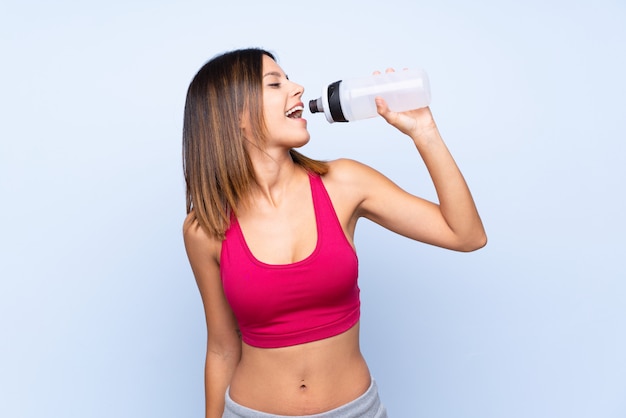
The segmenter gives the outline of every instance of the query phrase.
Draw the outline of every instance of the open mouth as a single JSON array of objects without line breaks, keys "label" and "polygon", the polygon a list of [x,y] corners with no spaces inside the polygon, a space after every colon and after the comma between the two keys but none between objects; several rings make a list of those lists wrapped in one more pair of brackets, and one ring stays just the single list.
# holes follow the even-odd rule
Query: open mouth
[{"label": "open mouth", "polygon": [[300,118],[302,117],[303,111],[304,109],[302,105],[296,105],[285,113],[286,117],[295,119]]}]

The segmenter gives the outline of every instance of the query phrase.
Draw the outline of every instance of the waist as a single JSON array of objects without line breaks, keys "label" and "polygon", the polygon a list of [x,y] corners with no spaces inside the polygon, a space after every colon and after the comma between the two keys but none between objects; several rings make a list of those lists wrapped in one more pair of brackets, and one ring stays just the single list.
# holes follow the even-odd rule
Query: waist
[{"label": "waist", "polygon": [[243,345],[241,360],[232,378],[229,393],[233,401],[251,409],[279,415],[310,415],[332,410],[357,398],[367,390],[371,383],[370,373],[359,347],[358,324],[340,335],[318,341],[289,347],[266,349]]},{"label": "waist", "polygon": [[[387,412],[380,399],[377,386],[375,381],[372,377],[370,386],[361,396],[346,404],[328,411],[312,415],[298,416],[302,418],[312,417],[321,418],[357,417],[360,418],[387,418]],[[225,398],[224,418],[239,418],[243,417],[258,418],[273,418],[284,417],[282,418],[297,417],[292,415],[287,416],[271,414],[245,407],[233,401],[227,392]]]}]

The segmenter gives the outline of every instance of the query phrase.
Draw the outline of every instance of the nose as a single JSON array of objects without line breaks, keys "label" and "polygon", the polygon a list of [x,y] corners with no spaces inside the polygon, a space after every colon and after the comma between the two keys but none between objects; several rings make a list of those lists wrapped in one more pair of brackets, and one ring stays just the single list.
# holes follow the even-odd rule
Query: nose
[{"label": "nose", "polygon": [[302,96],[304,92],[304,87],[294,82],[292,82],[293,86],[293,95],[296,96]]}]

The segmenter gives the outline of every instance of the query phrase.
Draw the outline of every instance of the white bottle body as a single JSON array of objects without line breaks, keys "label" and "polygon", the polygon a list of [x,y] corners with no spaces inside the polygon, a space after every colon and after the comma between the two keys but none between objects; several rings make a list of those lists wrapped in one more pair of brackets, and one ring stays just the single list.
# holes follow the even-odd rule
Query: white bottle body
[{"label": "white bottle body", "polygon": [[428,77],[425,71],[420,69],[412,69],[345,80],[340,80],[330,84],[322,89],[322,94],[319,99],[310,101],[309,106],[312,113],[323,112],[330,123],[354,121],[373,117],[378,115],[375,102],[375,97],[381,97],[385,100],[392,111],[399,112],[421,108],[430,105],[431,97]]},{"label": "white bottle body", "polygon": [[342,110],[346,120],[353,121],[374,117],[378,115],[375,101],[375,97],[383,97],[392,112],[401,112],[425,107],[430,104],[431,98],[429,82],[426,72],[420,69],[412,69],[345,80],[339,85],[339,93]]}]

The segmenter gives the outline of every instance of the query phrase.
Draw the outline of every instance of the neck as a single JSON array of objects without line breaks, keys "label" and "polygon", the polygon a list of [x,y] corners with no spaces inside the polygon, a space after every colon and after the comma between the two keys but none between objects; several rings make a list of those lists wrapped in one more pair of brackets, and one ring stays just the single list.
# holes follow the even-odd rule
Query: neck
[{"label": "neck", "polygon": [[279,205],[286,191],[294,178],[299,172],[298,167],[294,162],[288,150],[280,153],[258,152],[251,154],[252,164],[254,168],[256,181],[256,185],[253,192],[254,200],[262,200],[267,202],[274,207]]}]

